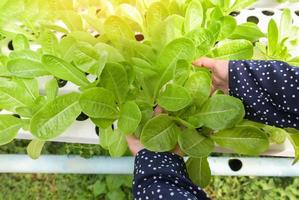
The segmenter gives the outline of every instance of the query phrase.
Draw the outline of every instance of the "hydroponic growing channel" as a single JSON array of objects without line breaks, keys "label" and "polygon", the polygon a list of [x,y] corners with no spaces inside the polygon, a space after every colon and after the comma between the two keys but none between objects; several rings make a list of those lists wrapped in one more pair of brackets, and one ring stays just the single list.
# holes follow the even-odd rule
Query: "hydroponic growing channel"
[{"label": "hydroponic growing channel", "polygon": [[[26,1],[19,0],[0,2],[1,65],[0,72],[0,105],[3,110],[0,119],[0,144],[5,144],[16,138],[32,140],[28,147],[28,155],[33,158],[38,158],[45,142],[54,141],[76,143],[99,144],[110,152],[112,157],[121,157],[128,148],[124,137],[129,134],[135,134],[148,149],[155,151],[170,151],[178,142],[183,152],[189,157],[189,168],[198,168],[202,162],[206,163],[211,152],[233,152],[246,155],[265,155],[291,157],[298,156],[298,132],[294,129],[284,129],[252,122],[244,119],[244,107],[241,101],[217,91],[211,96],[211,73],[207,70],[192,67],[191,62],[198,57],[205,56],[227,60],[250,59],[282,60],[299,67],[298,47],[299,19],[298,3],[288,2],[281,4],[270,1],[241,0],[225,1],[210,0],[202,1],[155,0],[147,1],[83,1],[78,0]],[[87,161],[79,158],[53,157],[41,157],[37,162],[24,157],[3,154],[0,159],[4,164],[0,168],[2,172],[69,172],[78,173],[99,172],[128,173],[132,168],[132,158],[99,158]],[[290,166],[290,159],[282,159],[273,174],[266,174],[257,171],[255,167],[273,165],[277,160],[270,158],[242,158],[244,167],[239,171],[234,173],[230,167],[221,168],[227,170],[220,172],[219,165],[227,166],[229,158],[209,158],[213,174],[258,175],[296,175],[296,165]],[[227,151],[217,143],[217,137],[222,136],[225,131]],[[153,116],[153,108],[159,104],[166,112],[157,116]],[[101,163],[111,163],[106,167],[93,168],[95,160]],[[42,170],[40,162],[48,162],[50,167]],[[230,141],[232,137],[237,138],[242,148]],[[200,183],[197,174],[190,174],[196,183]],[[26,165],[12,165],[23,160]],[[56,160],[60,160],[60,165],[51,165]],[[211,169],[206,169],[205,173],[209,174]],[[244,130],[251,132],[245,135]],[[282,172],[282,164],[286,170]]]}]

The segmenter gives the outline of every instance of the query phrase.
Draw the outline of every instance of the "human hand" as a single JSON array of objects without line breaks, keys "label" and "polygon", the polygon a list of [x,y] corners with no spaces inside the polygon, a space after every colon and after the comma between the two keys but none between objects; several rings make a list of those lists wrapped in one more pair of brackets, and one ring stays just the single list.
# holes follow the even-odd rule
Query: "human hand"
[{"label": "human hand", "polygon": [[212,93],[216,90],[221,90],[226,94],[228,94],[229,82],[228,74],[229,66],[229,61],[223,60],[218,60],[205,57],[203,57],[196,60],[193,63],[194,66],[199,67],[203,67],[209,69],[212,73]]},{"label": "human hand", "polygon": [[[144,149],[144,147],[141,143],[139,139],[132,135],[128,135],[127,137],[126,135],[126,141],[127,139],[128,146],[133,155],[136,156],[136,155],[140,150]],[[182,156],[183,154],[178,145],[177,145],[175,149],[174,148],[173,153],[178,154],[176,155]],[[161,107],[157,106],[154,111],[154,114],[157,115],[161,114],[163,111]]]},{"label": "human hand", "polygon": [[[128,145],[129,148],[133,155],[136,156],[136,155],[140,150],[144,149],[144,147],[141,143],[139,139],[132,135],[130,135],[126,136],[126,137]],[[172,152],[180,156],[183,156],[183,154],[178,145],[177,145],[175,149]]]}]

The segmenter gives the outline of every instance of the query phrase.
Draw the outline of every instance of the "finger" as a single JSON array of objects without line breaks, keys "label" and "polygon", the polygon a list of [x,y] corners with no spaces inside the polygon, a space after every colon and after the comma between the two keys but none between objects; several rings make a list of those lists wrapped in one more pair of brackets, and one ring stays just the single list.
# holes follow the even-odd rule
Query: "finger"
[{"label": "finger", "polygon": [[144,147],[139,140],[139,139],[132,135],[128,135],[127,137],[126,135],[126,141],[127,139],[128,146],[130,150],[134,156],[141,150],[144,148]]},{"label": "finger", "polygon": [[212,96],[217,89],[216,89],[214,85],[212,85],[211,90],[210,96]]},{"label": "finger", "polygon": [[179,145],[176,145],[176,147],[173,152],[174,153],[180,156],[183,156],[183,153],[180,148]]},{"label": "finger", "polygon": [[216,60],[210,58],[204,57],[203,57],[199,59],[192,62],[194,63],[191,63],[195,66],[200,67],[204,67],[209,69],[213,71],[214,68],[216,64]]},{"label": "finger", "polygon": [[156,116],[160,114],[163,113],[163,109],[159,106],[157,106],[154,110],[155,117]]}]

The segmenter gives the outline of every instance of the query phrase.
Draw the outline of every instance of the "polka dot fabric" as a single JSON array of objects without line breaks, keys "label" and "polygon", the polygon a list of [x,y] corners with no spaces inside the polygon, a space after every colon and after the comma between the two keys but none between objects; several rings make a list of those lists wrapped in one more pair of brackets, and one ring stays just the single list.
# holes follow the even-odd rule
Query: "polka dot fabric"
[{"label": "polka dot fabric", "polygon": [[299,68],[293,67],[281,61],[230,61],[229,66],[229,94],[242,100],[245,106],[246,114],[245,118],[263,123],[280,127],[290,127],[299,129]]},{"label": "polka dot fabric", "polygon": [[133,188],[134,200],[157,200],[161,199],[182,200],[203,200],[210,199],[206,196],[205,192],[192,183],[188,176],[183,158],[175,154],[166,152],[162,153],[157,153],[153,152],[143,149],[137,155],[135,161],[134,175]]}]

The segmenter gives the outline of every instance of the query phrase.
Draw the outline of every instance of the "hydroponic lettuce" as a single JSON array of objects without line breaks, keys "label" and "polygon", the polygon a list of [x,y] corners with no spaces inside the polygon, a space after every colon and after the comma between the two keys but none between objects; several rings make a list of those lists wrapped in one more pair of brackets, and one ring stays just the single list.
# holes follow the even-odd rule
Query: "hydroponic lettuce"
[{"label": "hydroponic lettuce", "polygon": [[[28,130],[35,138],[28,147],[28,154],[33,158],[38,158],[45,142],[62,134],[76,119],[83,112],[100,130],[100,145],[108,150],[112,156],[122,156],[127,150],[125,135],[134,133],[148,149],[154,151],[170,151],[178,144],[184,153],[189,157],[187,165],[191,178],[202,187],[208,185],[210,173],[207,157],[214,150],[215,143],[222,147],[230,149],[239,154],[258,155],[268,149],[269,143],[283,143],[287,136],[295,146],[297,160],[299,156],[297,151],[299,138],[294,134],[294,130],[284,130],[244,120],[244,107],[241,101],[233,97],[227,96],[218,91],[211,95],[211,72],[205,69],[194,68],[191,64],[194,59],[203,56],[225,59],[277,58],[292,62],[297,61],[287,52],[298,40],[284,28],[290,27],[290,15],[288,9],[284,12],[282,25],[279,32],[275,22],[271,20],[269,27],[267,48],[260,43],[254,48],[253,44],[266,35],[254,23],[237,24],[235,19],[229,15],[232,11],[240,10],[252,4],[255,0],[173,0],[91,1],[53,0],[49,1],[37,0],[28,1],[22,0],[5,0],[0,2],[0,28],[2,49],[9,43],[10,51],[2,51],[0,59],[0,107],[12,114],[0,115],[0,144],[5,144],[13,140],[20,129]],[[67,80],[78,86],[79,90],[58,96],[60,86],[56,81]],[[158,104],[165,112],[155,117],[153,110]],[[49,81],[42,85],[38,80],[43,76],[47,76]],[[298,33],[298,27],[291,27],[291,32]],[[114,131],[111,127],[113,123],[119,124]]]}]

